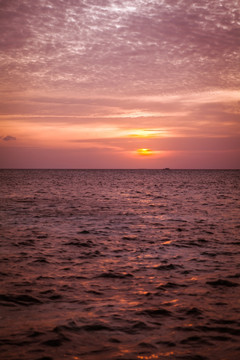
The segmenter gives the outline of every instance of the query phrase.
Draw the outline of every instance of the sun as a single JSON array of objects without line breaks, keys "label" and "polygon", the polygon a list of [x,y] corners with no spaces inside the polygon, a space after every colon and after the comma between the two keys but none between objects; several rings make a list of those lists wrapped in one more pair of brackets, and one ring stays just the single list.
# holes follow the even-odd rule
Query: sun
[{"label": "sun", "polygon": [[145,148],[141,148],[137,150],[137,153],[142,156],[148,156],[153,154],[152,150]]}]

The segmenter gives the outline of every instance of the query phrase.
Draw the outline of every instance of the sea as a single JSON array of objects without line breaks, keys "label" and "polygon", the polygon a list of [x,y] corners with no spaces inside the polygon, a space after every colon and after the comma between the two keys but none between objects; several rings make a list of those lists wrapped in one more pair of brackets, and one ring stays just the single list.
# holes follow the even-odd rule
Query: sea
[{"label": "sea", "polygon": [[127,360],[152,359],[165,360],[240,360],[240,170],[172,170],[0,170],[0,360]]}]

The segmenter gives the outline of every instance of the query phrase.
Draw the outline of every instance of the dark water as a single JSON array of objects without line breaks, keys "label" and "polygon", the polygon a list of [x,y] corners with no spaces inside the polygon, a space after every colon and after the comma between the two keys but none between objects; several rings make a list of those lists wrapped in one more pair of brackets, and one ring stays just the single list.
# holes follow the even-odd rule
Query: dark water
[{"label": "dark water", "polygon": [[104,170],[100,171],[2,170],[0,174],[1,189],[0,306],[0,360],[59,360],[152,359],[185,360],[236,360],[240,358],[240,226],[239,217],[240,171],[218,171]]}]

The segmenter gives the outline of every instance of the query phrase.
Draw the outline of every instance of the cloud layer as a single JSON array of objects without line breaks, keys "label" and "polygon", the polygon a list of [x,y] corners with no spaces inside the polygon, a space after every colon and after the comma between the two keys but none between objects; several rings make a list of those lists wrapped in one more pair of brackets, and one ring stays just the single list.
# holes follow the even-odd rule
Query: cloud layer
[{"label": "cloud layer", "polygon": [[15,1],[1,1],[1,48],[3,52],[2,59],[4,64],[5,84],[18,90],[41,87],[57,90],[63,86],[70,90],[101,92],[108,94],[110,89],[120,93],[145,94],[149,86],[152,93],[161,93],[192,90],[197,91],[208,88],[235,88],[239,86],[240,43],[239,6],[235,0],[201,0],[178,0],[92,1],[41,1],[35,2],[24,0],[20,2]]},{"label": "cloud layer", "polygon": [[[149,148],[157,151],[177,151],[179,142],[186,138],[184,160],[189,156],[186,166],[193,166],[191,151],[197,151],[194,146],[196,138],[197,149],[204,154],[213,138],[214,151],[229,153],[223,166],[240,167],[235,155],[240,149],[234,144],[234,157],[231,142],[235,144],[239,135],[240,101],[240,27],[239,2],[234,0],[71,0],[9,1],[0,0],[0,56],[1,66],[0,79],[1,83],[0,118],[2,126],[1,133],[10,133],[17,137],[20,148],[39,146],[39,155],[42,148],[67,148],[75,146],[90,148],[104,143],[107,149],[129,151],[142,147],[148,141]],[[106,157],[105,167],[113,167],[115,162]],[[146,130],[153,131],[146,140]],[[6,151],[11,147],[5,141]],[[157,168],[163,164],[156,163]]]}]

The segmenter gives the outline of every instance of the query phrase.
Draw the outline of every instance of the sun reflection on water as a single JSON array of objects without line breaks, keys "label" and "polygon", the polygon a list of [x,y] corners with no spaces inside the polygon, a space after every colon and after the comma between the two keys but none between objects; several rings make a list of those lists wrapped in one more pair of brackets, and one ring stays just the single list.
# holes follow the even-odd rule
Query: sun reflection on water
[{"label": "sun reflection on water", "polygon": [[174,355],[174,352],[170,351],[172,352],[162,353],[158,353],[147,356],[143,356],[141,355],[140,357],[140,355],[136,358],[144,360],[156,359],[160,359],[160,357],[168,357]]}]

